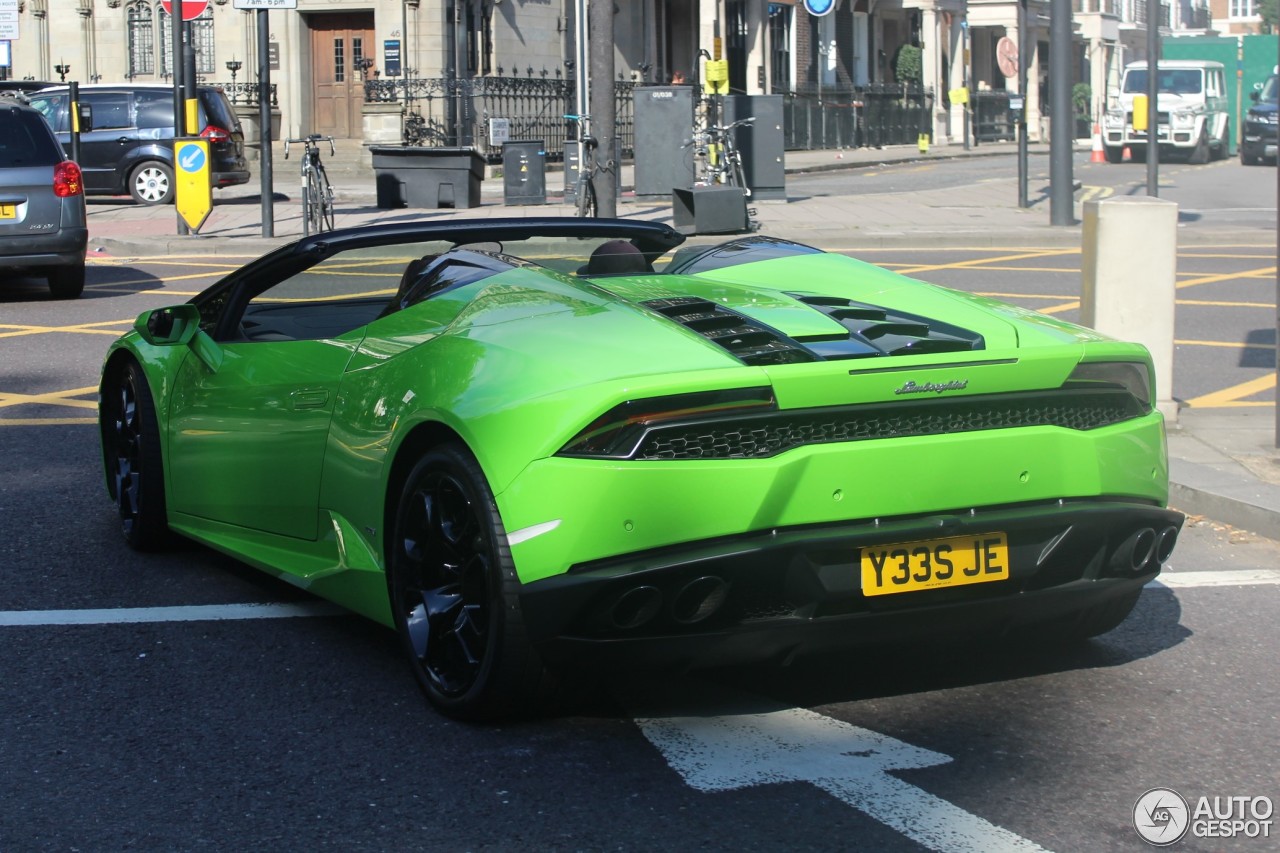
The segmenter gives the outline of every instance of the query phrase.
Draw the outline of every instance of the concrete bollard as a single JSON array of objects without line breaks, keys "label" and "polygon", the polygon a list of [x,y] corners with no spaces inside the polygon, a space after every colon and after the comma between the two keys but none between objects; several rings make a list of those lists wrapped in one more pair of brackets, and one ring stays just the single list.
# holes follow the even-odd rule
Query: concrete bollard
[{"label": "concrete bollard", "polygon": [[1177,405],[1171,396],[1176,285],[1177,203],[1153,197],[1121,197],[1085,202],[1083,223],[1081,323],[1111,337],[1142,343],[1150,352],[1154,361],[1157,405],[1169,423],[1177,422]]}]

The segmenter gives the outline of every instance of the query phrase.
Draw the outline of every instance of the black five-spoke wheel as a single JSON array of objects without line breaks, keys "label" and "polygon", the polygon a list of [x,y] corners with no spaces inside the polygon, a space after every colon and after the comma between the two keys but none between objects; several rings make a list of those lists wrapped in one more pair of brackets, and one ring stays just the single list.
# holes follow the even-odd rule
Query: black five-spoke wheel
[{"label": "black five-spoke wheel", "polygon": [[128,361],[116,366],[103,388],[100,421],[105,462],[110,476],[110,489],[118,507],[123,535],[130,545],[141,550],[154,549],[164,544],[168,536],[162,465],[159,447],[159,433],[153,401],[145,377],[136,362]]},{"label": "black five-spoke wheel", "polygon": [[463,447],[451,443],[425,454],[411,470],[400,498],[390,546],[388,580],[394,619],[415,674],[429,700],[442,712],[461,719],[480,719],[531,711],[545,674],[538,657],[526,641],[517,598],[515,572],[495,502],[477,462]]}]

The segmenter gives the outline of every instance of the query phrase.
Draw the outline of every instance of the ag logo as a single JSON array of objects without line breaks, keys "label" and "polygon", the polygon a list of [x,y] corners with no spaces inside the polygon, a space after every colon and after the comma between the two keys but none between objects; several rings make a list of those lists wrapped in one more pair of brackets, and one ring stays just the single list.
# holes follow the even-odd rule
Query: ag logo
[{"label": "ag logo", "polygon": [[1188,805],[1184,798],[1175,791],[1167,788],[1154,788],[1143,794],[1134,805],[1133,822],[1136,830],[1145,841],[1156,846],[1169,846],[1179,841],[1187,834],[1190,814]]}]

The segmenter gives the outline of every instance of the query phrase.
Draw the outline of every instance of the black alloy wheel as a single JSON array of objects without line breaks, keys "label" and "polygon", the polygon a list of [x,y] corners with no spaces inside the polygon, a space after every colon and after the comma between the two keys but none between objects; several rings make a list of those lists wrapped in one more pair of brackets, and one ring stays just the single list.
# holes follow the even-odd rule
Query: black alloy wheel
[{"label": "black alloy wheel", "polygon": [[518,585],[504,530],[491,492],[476,460],[460,445],[448,444],[426,453],[410,472],[398,504],[390,545],[388,579],[394,622],[418,682],[435,708],[457,719],[477,720],[532,711],[546,675],[539,658],[526,641],[516,590]]},{"label": "black alloy wheel", "polygon": [[123,536],[128,544],[137,550],[154,550],[166,544],[169,538],[158,425],[153,399],[140,365],[130,359],[115,366],[104,384],[100,412],[100,427],[104,457],[109,475],[109,490],[117,505]]}]

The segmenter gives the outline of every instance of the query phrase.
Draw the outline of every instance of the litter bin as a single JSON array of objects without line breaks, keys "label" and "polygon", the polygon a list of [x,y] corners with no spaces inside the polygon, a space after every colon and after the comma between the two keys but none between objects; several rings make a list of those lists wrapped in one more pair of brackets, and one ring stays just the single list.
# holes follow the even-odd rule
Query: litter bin
[{"label": "litter bin", "polygon": [[745,194],[742,188],[729,186],[674,188],[672,192],[673,214],[673,225],[680,233],[688,235],[739,233],[747,232],[749,228]]},{"label": "litter bin", "polygon": [[480,189],[485,163],[483,157],[472,148],[371,147],[372,163],[375,172],[378,209],[404,208],[469,208],[480,206]]},{"label": "litter bin", "polygon": [[509,205],[546,205],[546,183],[545,170],[546,154],[543,142],[538,141],[503,142],[504,204]]}]

